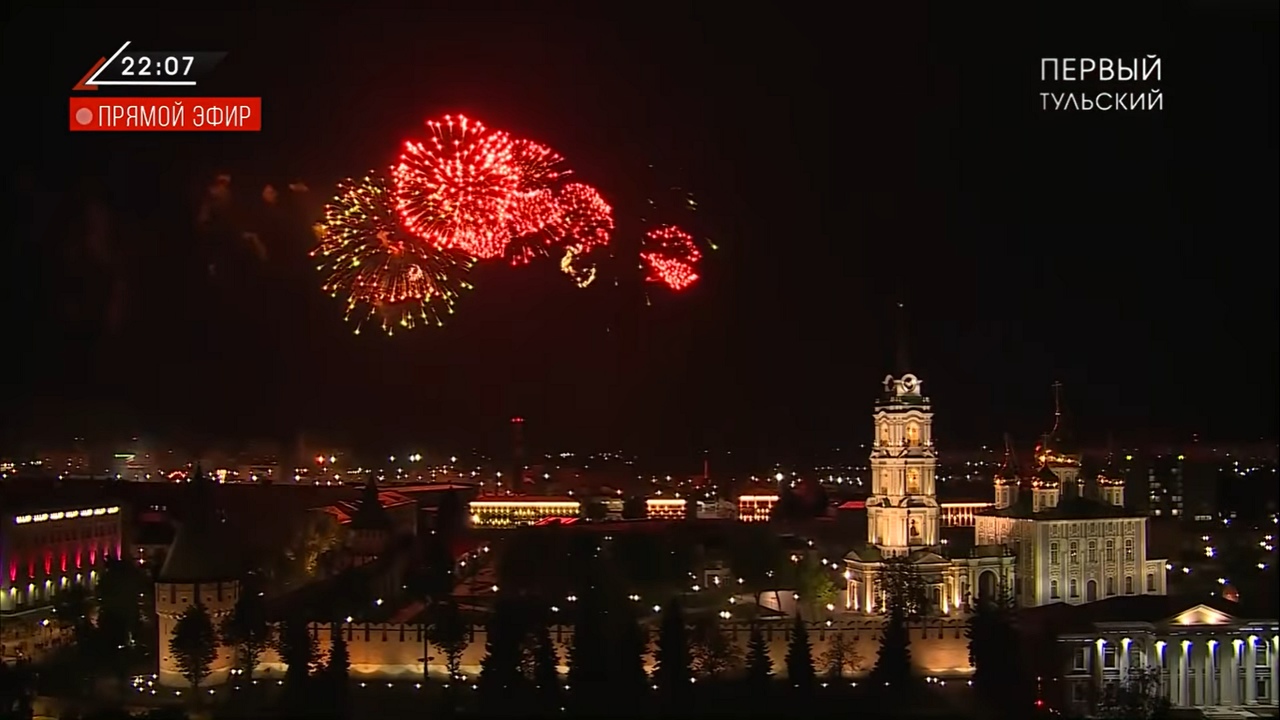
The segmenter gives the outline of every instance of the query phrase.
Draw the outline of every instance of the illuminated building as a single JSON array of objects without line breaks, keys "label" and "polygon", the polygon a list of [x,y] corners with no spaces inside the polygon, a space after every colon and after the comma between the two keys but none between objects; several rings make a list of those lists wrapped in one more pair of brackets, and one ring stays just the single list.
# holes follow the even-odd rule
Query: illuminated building
[{"label": "illuminated building", "polygon": [[0,511],[0,613],[24,612],[51,604],[56,593],[74,585],[93,586],[107,559],[120,559],[122,551],[122,514],[119,505],[90,504],[76,505],[46,503],[40,504],[9,506]]},{"label": "illuminated building", "polygon": [[648,519],[676,520],[686,518],[686,499],[672,498],[648,498],[646,502],[646,515]]},{"label": "illuminated building", "polygon": [[551,497],[512,496],[508,499],[488,499],[471,501],[469,505],[472,524],[477,527],[506,527],[532,525],[543,519],[555,517],[578,517],[581,511],[581,502],[569,498]]},{"label": "illuminated building", "polygon": [[1036,668],[1037,673],[1062,678],[1063,710],[1082,717],[1094,715],[1107,686],[1123,682],[1132,669],[1145,669],[1155,674],[1154,690],[1176,708],[1196,708],[1209,717],[1214,709],[1236,717],[1259,716],[1249,712],[1250,708],[1277,704],[1277,687],[1280,683],[1280,631],[1274,607],[1249,610],[1233,602],[1217,599],[1189,601],[1174,597],[1147,596],[1143,597],[1118,597],[1084,606],[1038,608],[1020,617],[1021,624],[1046,626],[1061,652],[1044,654],[1055,667]]},{"label": "illuminated building", "polygon": [[772,494],[768,495],[745,495],[738,498],[738,520],[746,522],[762,522],[770,519],[774,507],[779,499],[778,495]]},{"label": "illuminated building", "polygon": [[994,597],[1000,587],[1013,583],[1013,557],[1007,549],[998,545],[977,545],[964,557],[949,558],[941,552],[941,509],[936,496],[937,459],[932,432],[933,413],[929,399],[922,392],[922,380],[909,373],[898,378],[887,376],[883,383],[883,393],[873,409],[874,441],[870,459],[872,490],[866,502],[868,540],[846,554],[846,609],[868,615],[882,611],[883,594],[879,579],[886,559],[905,559],[924,579],[933,610],[945,614],[971,605],[973,595]]},{"label": "illuminated building", "polygon": [[[1112,464],[1100,472],[1092,486],[1084,484],[1078,456],[1068,447],[1060,405],[1056,408],[1054,428],[1036,448],[1037,469],[1027,477],[1020,471],[1011,447],[1007,447],[1005,465],[995,476],[996,509],[976,517],[975,543],[1004,545],[1017,556],[1017,576],[1011,589],[1015,600],[1024,607],[1056,603],[1081,604],[1118,596],[1166,594],[1166,560],[1147,557],[1148,517],[1126,506],[1123,480]],[[1093,498],[1081,493],[1092,490]]]},{"label": "illuminated building", "polygon": [[994,507],[994,503],[986,502],[956,502],[950,503],[944,502],[939,504],[940,512],[940,523],[943,528],[956,527],[974,527],[976,523],[976,517],[981,513]]},{"label": "illuminated building", "polygon": [[[163,686],[190,687],[170,649],[170,641],[179,618],[194,603],[200,603],[209,614],[215,628],[219,627],[235,606],[240,593],[239,572],[228,551],[235,543],[226,535],[225,522],[215,507],[211,481],[197,468],[190,484],[190,504],[192,512],[180,522],[175,538],[155,583],[155,607],[159,635],[158,680]],[[201,682],[202,687],[225,683],[233,666],[233,651],[229,648],[219,646],[208,677]]]}]

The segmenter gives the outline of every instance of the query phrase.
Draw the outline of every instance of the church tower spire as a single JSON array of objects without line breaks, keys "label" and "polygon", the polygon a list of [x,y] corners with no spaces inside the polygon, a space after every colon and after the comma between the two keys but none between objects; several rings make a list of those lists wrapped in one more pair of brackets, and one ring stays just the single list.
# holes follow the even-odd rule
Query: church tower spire
[{"label": "church tower spire", "polygon": [[1020,474],[1011,434],[1007,432],[1004,434],[1005,452],[1002,467],[996,473],[993,479],[995,487],[995,508],[1002,509],[1014,505],[1017,501],[1020,479]]}]

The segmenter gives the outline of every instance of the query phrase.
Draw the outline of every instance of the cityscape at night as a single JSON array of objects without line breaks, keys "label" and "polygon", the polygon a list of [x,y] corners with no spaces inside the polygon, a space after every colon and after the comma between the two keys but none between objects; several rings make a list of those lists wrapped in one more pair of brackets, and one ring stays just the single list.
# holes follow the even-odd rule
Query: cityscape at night
[{"label": "cityscape at night", "polygon": [[548,2],[376,10],[63,11],[22,2],[5,17],[5,67],[32,67],[18,84],[3,289],[9,360],[0,439],[0,720],[490,717],[814,717],[1018,719],[1280,718],[1280,338],[1277,7],[1244,1],[1063,9],[912,2],[853,9],[841,20],[775,4],[729,11],[702,3],[591,5]]}]

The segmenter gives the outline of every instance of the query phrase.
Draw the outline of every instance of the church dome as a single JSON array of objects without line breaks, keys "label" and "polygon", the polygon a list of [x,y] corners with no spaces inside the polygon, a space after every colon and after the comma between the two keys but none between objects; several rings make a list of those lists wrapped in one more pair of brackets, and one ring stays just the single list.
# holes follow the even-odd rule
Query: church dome
[{"label": "church dome", "polygon": [[1120,486],[1124,485],[1124,477],[1110,462],[1107,467],[1100,471],[1097,477],[1097,481],[1100,486]]},{"label": "church dome", "polygon": [[1038,488],[1058,488],[1061,484],[1059,477],[1054,473],[1052,469],[1046,465],[1041,468],[1032,480],[1032,486]]},{"label": "church dome", "polygon": [[1011,457],[1006,457],[1005,461],[1000,469],[996,471],[993,479],[998,484],[1010,484],[1015,483],[1020,479]]}]

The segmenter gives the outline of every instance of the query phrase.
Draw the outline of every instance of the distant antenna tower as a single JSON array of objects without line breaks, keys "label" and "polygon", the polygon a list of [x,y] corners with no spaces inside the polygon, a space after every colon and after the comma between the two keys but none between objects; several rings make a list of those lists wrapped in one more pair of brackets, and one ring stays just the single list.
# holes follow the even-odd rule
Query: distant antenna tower
[{"label": "distant antenna tower", "polygon": [[517,493],[522,491],[525,466],[524,441],[524,418],[519,416],[513,416],[510,421],[512,434],[512,460],[511,477],[508,484],[510,490]]}]

